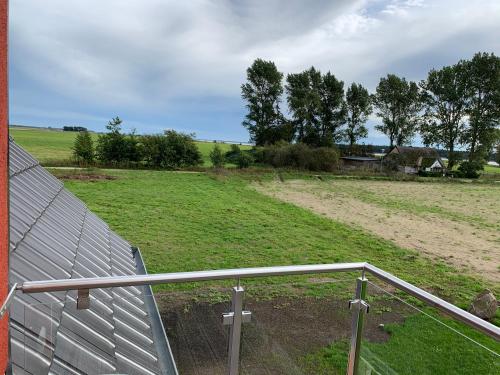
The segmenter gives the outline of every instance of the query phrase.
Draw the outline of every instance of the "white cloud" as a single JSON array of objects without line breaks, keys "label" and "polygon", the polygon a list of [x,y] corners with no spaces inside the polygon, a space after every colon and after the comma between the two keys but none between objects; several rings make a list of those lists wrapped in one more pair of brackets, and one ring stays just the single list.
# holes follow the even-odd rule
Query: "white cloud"
[{"label": "white cloud", "polygon": [[159,0],[44,0],[11,1],[10,28],[12,105],[18,112],[26,106],[24,93],[31,87],[46,96],[41,110],[60,109],[60,103],[51,103],[50,95],[61,95],[90,109],[121,108],[139,111],[170,111],[182,100],[189,101],[204,98],[228,98],[233,106],[239,96],[246,69],[256,57],[274,60],[285,73],[301,70],[313,65],[323,70],[330,70],[345,82],[358,81],[373,89],[379,77],[397,68],[394,73],[407,74],[408,79],[420,79],[434,64],[452,63],[479,50],[500,52],[498,37],[500,33],[500,1],[492,0],[479,2],[462,0],[421,1],[349,0],[327,1],[276,0],[247,2],[195,0],[186,2]]}]

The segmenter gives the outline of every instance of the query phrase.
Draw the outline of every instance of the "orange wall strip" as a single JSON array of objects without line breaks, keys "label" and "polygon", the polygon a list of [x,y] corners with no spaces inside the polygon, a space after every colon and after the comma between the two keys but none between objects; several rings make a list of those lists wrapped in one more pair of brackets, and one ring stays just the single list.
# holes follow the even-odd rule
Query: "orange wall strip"
[{"label": "orange wall strip", "polygon": [[[9,214],[8,207],[8,0],[0,0],[0,305],[3,303],[7,295],[8,287],[8,232],[9,234],[8,219]],[[5,314],[0,322],[0,374],[4,374],[8,361],[8,314]]]}]

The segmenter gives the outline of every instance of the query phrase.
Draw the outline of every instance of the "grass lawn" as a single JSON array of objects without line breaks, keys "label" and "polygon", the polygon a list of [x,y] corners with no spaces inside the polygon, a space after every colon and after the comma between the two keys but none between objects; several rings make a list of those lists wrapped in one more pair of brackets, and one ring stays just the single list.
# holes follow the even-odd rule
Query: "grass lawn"
[{"label": "grass lawn", "polygon": [[[29,152],[43,164],[50,161],[61,160],[66,160],[71,158],[74,140],[77,134],[76,132],[66,132],[55,130],[39,128],[10,127],[9,134],[13,137],[15,141]],[[94,141],[98,138],[96,133],[91,133]]]},{"label": "grass lawn", "polygon": [[491,165],[485,165],[484,168],[484,173],[493,174],[500,174],[500,167],[495,166]]},{"label": "grass lawn", "polygon": [[[393,243],[349,226],[320,216],[312,212],[261,194],[249,185],[249,178],[234,174],[225,176],[200,173],[113,170],[105,172],[117,176],[116,180],[87,181],[66,179],[64,184],[122,236],[140,248],[150,273],[281,265],[368,261],[412,283],[435,293],[465,308],[472,297],[486,286],[482,280],[460,274],[443,263],[430,261],[414,252],[397,247]],[[468,341],[462,342],[460,336],[446,329],[439,331],[429,330],[426,316],[410,314],[404,324],[385,327],[391,332],[391,339],[384,343],[367,343],[366,347],[393,368],[403,373],[420,363],[424,370],[415,373],[453,373],[459,364],[444,358],[483,358],[463,365],[467,373],[495,373],[496,358],[484,349]],[[309,283],[309,276],[247,280],[242,281],[249,295],[258,298],[271,298],[276,292],[293,295],[300,289],[302,294],[319,298],[337,293],[334,283]],[[304,362],[312,373],[343,373],[348,346],[339,342],[305,357]],[[447,320],[457,329],[500,353],[500,346],[493,340],[452,321]],[[194,283],[172,286],[157,286],[156,292],[170,292],[197,293]],[[232,283],[211,282],[203,284],[214,301],[220,301],[221,295],[216,290],[227,289]],[[412,356],[414,352],[418,354],[414,358],[406,360],[406,356]],[[53,170],[58,175],[68,171]],[[267,180],[273,176],[259,176]],[[337,275],[344,279],[350,275]],[[279,283],[279,288],[269,287]]]},{"label": "grass lawn", "polygon": [[359,230],[319,216],[311,212],[263,195],[252,189],[244,178],[232,175],[227,177],[200,173],[186,173],[154,171],[119,171],[106,172],[119,177],[115,180],[103,180],[92,182],[76,180],[66,180],[65,185],[84,201],[114,229],[133,244],[141,248],[147,265],[150,272],[168,272],[275,265],[368,261],[409,281],[436,291],[442,291],[443,295],[458,302],[464,302],[483,286],[480,281],[456,275],[453,269],[442,264],[434,264],[412,252],[397,247],[393,244]]},{"label": "grass lawn", "polygon": [[[51,166],[57,165],[57,161],[65,161],[70,159],[72,155],[72,149],[77,132],[65,132],[57,130],[38,128],[10,127],[9,132],[16,142],[24,148],[40,161],[42,165],[50,162]],[[215,144],[211,142],[196,142],[197,145],[202,155],[203,162],[203,166],[211,166],[209,155]],[[218,144],[224,152],[230,149],[230,144]],[[98,133],[91,133],[94,143],[97,139]],[[248,149],[252,146],[241,145],[240,149]]]}]

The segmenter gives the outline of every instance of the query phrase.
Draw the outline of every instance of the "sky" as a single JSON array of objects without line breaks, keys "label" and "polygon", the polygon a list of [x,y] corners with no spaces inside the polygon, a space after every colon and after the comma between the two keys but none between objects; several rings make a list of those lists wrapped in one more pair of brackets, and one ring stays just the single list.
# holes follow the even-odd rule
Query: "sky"
[{"label": "sky", "polygon": [[[108,120],[117,115],[123,119],[125,132],[135,129],[138,133],[160,133],[167,128],[194,134],[197,138],[248,142],[248,132],[241,124],[246,112],[240,89],[246,77],[246,70],[256,58],[272,60],[284,74],[299,72],[314,66],[323,72],[330,71],[347,86],[352,82],[360,83],[373,92],[381,76],[391,73],[416,81],[424,79],[431,68],[439,68],[470,57],[478,51],[500,53],[500,0],[405,0],[265,0],[175,1],[165,0],[10,0],[9,60],[10,84],[10,123],[38,126],[78,125],[102,132]],[[373,115],[368,122],[369,136],[361,141],[368,144],[388,144],[388,138],[374,129],[379,120]],[[417,136],[413,144],[421,143]]]}]

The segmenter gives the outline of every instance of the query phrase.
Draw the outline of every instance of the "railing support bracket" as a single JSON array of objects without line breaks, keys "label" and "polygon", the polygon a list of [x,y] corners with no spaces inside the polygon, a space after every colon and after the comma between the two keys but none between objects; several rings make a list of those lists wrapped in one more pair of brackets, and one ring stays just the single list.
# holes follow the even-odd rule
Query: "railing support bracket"
[{"label": "railing support bracket", "polygon": [[77,302],[77,308],[78,310],[87,309],[90,307],[90,300],[89,289],[78,289]]}]

